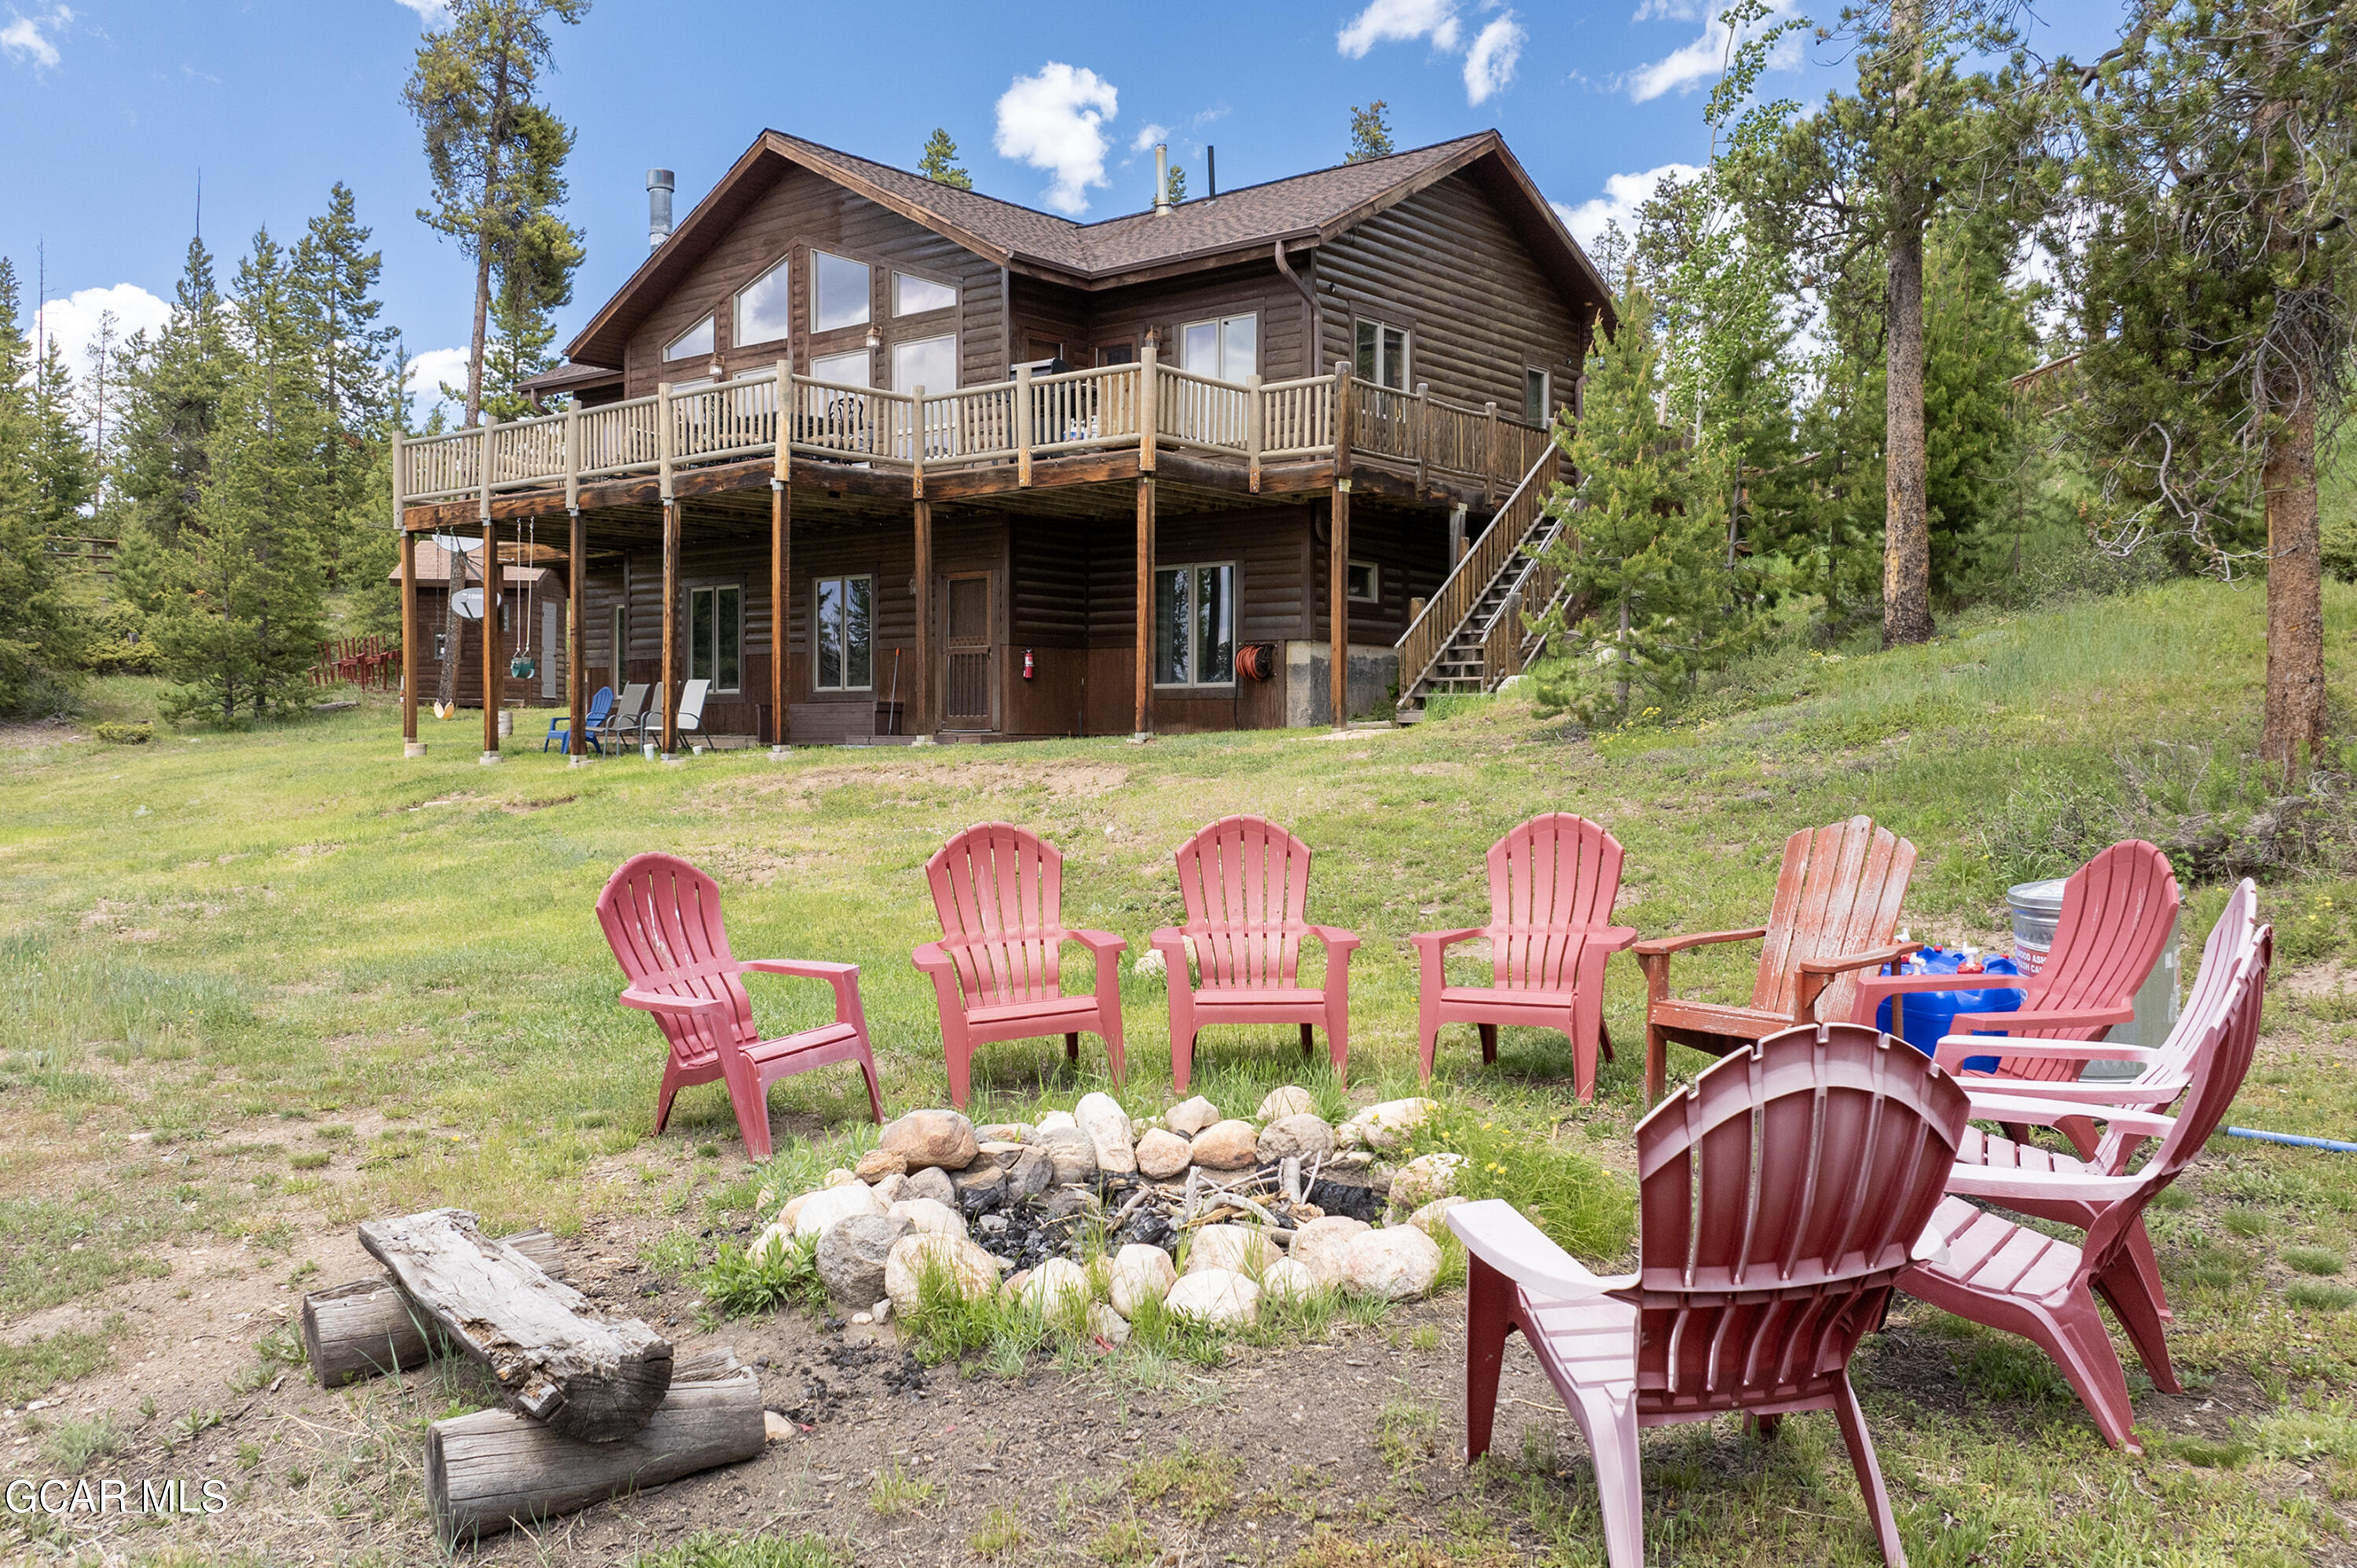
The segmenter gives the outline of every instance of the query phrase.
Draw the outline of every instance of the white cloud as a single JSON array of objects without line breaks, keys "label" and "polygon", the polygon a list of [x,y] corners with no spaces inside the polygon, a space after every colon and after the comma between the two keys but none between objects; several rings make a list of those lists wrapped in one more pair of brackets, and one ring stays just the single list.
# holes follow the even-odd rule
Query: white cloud
[{"label": "white cloud", "polygon": [[1672,162],[1643,172],[1615,174],[1607,178],[1604,195],[1574,207],[1555,202],[1555,210],[1583,246],[1592,247],[1604,232],[1608,222],[1617,222],[1624,232],[1633,231],[1637,208],[1652,196],[1662,178],[1672,176],[1682,181],[1698,177],[1704,171],[1696,166]]},{"label": "white cloud", "polygon": [[1131,153],[1141,153],[1150,150],[1156,144],[1168,141],[1170,128],[1158,123],[1151,123],[1141,127],[1130,145]]},{"label": "white cloud", "polygon": [[449,0],[396,0],[396,3],[414,12],[424,25],[430,27],[438,27],[447,22],[449,16]]},{"label": "white cloud", "polygon": [[124,283],[108,287],[85,289],[48,301],[39,314],[39,330],[44,339],[57,342],[67,369],[79,380],[86,373],[85,350],[98,334],[102,314],[111,310],[116,317],[117,343],[144,328],[152,338],[169,319],[170,304],[135,284]]},{"label": "white cloud", "polygon": [[1117,114],[1117,89],[1089,70],[1049,61],[1035,75],[1017,78],[997,102],[995,147],[998,154],[1051,173],[1053,181],[1042,195],[1049,207],[1075,217],[1087,209],[1086,189],[1105,185],[1103,164],[1107,143],[1102,124]]},{"label": "white cloud", "polygon": [[1510,10],[1483,26],[1468,52],[1463,70],[1469,103],[1477,106],[1512,81],[1521,50],[1528,36]]},{"label": "white cloud", "polygon": [[[436,349],[413,356],[407,364],[406,387],[416,400],[412,410],[413,422],[422,425],[439,406],[449,424],[454,427],[464,422],[464,395],[469,351],[465,348]],[[438,388],[446,382],[459,392],[458,399],[445,399]]]},{"label": "white cloud", "polygon": [[1687,21],[1699,20],[1704,13],[1695,0],[1642,0],[1631,18],[1632,25],[1656,19]]},{"label": "white cloud", "polygon": [[39,15],[28,16],[11,11],[9,22],[0,28],[0,50],[15,59],[28,60],[38,70],[57,69],[62,57],[51,34],[60,32],[74,20],[74,12],[60,4]]},{"label": "white cloud", "polygon": [[1362,59],[1375,43],[1428,38],[1436,49],[1453,54],[1460,42],[1456,0],[1373,0],[1337,35],[1338,50],[1348,59]]},{"label": "white cloud", "polygon": [[[1662,59],[1631,72],[1621,79],[1634,102],[1641,103],[1674,91],[1687,91],[1717,77],[1730,58],[1728,30],[1723,22],[1713,17],[1698,38]],[[1771,69],[1791,69],[1801,62],[1800,39],[1789,35],[1774,45],[1768,60]],[[1747,38],[1775,25],[1790,12],[1794,0],[1770,0],[1770,13],[1744,30]],[[1675,15],[1665,6],[1657,14],[1667,16]],[[1636,20],[1645,19],[1646,10],[1641,7]]]}]

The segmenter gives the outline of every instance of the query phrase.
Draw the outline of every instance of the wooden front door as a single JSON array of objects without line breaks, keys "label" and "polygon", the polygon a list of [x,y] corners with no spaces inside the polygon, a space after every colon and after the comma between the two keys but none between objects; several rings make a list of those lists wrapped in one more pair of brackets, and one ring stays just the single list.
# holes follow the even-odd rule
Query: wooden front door
[{"label": "wooden front door", "polygon": [[993,627],[993,573],[952,574],[945,583],[945,668],[942,727],[951,730],[982,731],[996,728]]}]

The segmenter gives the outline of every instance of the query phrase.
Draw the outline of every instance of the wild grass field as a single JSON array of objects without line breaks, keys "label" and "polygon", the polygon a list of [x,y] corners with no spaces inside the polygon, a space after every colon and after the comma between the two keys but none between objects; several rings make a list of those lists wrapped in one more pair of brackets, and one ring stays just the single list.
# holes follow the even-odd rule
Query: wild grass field
[{"label": "wild grass field", "polygon": [[[1921,848],[1907,918],[1916,938],[2003,944],[2005,886],[2064,871],[2115,837],[2153,837],[2178,856],[2189,963],[2234,875],[2255,874],[2278,939],[2266,1044],[2233,1122],[2341,1138],[2357,1129],[2357,872],[2345,757],[2294,800],[2243,759],[2256,735],[2264,606],[2257,592],[2190,582],[2032,613],[1962,617],[1932,645],[1898,651],[1781,650],[1677,714],[1578,737],[1508,694],[1403,731],[1302,732],[697,757],[670,768],[622,757],[576,769],[524,740],[486,769],[467,721],[427,727],[428,757],[402,760],[395,711],[382,703],[264,733],[165,732],[144,746],[19,733],[0,759],[0,1473],[42,1475],[61,1466],[62,1409],[136,1455],[235,1392],[154,1378],[156,1325],[128,1303],[297,1291],[361,1217],[457,1203],[495,1226],[578,1233],[623,1215],[677,1233],[676,1255],[704,1259],[764,1183],[820,1169],[865,1126],[864,1097],[847,1069],[798,1076],[772,1090],[780,1171],[748,1168],[719,1086],[686,1090],[665,1134],[651,1132],[662,1047],[650,1023],[614,1004],[620,980],[590,913],[600,885],[633,852],[677,852],[720,879],[737,953],[856,961],[891,1108],[947,1102],[934,999],[908,953],[936,932],[920,867],[948,832],[989,819],[1032,826],[1064,849],[1067,920],[1143,939],[1179,915],[1169,851],[1211,816],[1257,811],[1313,844],[1312,918],[1354,929],[1351,1100],[1414,1091],[1415,931],[1478,923],[1487,911],[1482,850],[1528,813],[1568,809],[1604,822],[1629,849],[1620,918],[1647,934],[1752,924],[1764,911],[1786,834],[1862,811]],[[2221,1139],[2152,1225],[2179,1314],[2170,1341],[2196,1397],[2158,1402],[2145,1456],[2106,1451],[2050,1368],[2027,1348],[1910,1306],[1860,1359],[1869,1418],[1919,1564],[2357,1561],[2357,1293],[2341,1282],[2357,1237],[2357,1158]],[[1600,1562],[1590,1472],[1566,1420],[1535,1426],[1441,1509],[1422,1490],[1461,1463],[1448,1391],[1401,1361],[1378,1425],[1417,1455],[1368,1527],[1240,1556],[1312,1568],[1458,1561]],[[1872,1549],[1838,1444],[1803,1420],[1767,1449],[1713,1426],[1648,1438],[1649,1532],[1664,1561],[1864,1561]],[[1576,1104],[1562,1038],[1512,1029],[1486,1069],[1469,1029],[1443,1035],[1435,1093],[1566,1158],[1624,1173],[1638,1101],[1643,1001],[1635,966],[1613,963],[1607,1021],[1621,1049],[1592,1106]],[[1093,1038],[1070,1070],[1058,1040],[985,1047],[976,1061],[977,1119],[1018,1117],[1110,1086]],[[1195,1086],[1225,1108],[1291,1080],[1340,1094],[1277,1029],[1209,1034]],[[1146,1115],[1171,1101],[1161,982],[1125,975],[1126,1106]],[[1680,957],[1678,985],[1729,1000],[1749,993],[1753,948]],[[2333,590],[2326,626],[2337,692],[2357,678],[2357,592]],[[827,1015],[823,986],[754,980],[764,1022]],[[264,1449],[234,1476],[248,1498],[294,1509],[285,1469]],[[68,1560],[85,1543],[8,1519],[0,1549]],[[1134,1488],[1124,1517],[1158,1543],[1188,1527]],[[144,693],[122,682],[93,694],[103,715],[135,714]],[[884,1562],[850,1526],[815,1550]],[[195,1549],[162,1530],[132,1543],[151,1556]],[[1674,1049],[1673,1077],[1706,1060]]]}]

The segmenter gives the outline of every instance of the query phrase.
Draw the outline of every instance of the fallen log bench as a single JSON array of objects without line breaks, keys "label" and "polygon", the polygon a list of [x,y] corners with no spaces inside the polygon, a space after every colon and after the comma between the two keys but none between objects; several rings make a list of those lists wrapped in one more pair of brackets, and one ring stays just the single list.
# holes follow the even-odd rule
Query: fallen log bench
[{"label": "fallen log bench", "polygon": [[[389,1276],[380,1274],[306,1294],[300,1317],[306,1353],[317,1381],[324,1388],[336,1388],[368,1378],[418,1367],[450,1348],[436,1330],[430,1344],[425,1321],[408,1305]],[[513,1234],[502,1240],[557,1280],[567,1274],[561,1241],[546,1230]]]},{"label": "fallen log bench", "polygon": [[671,1344],[637,1318],[613,1324],[589,1316],[590,1303],[576,1290],[553,1279],[519,1249],[481,1234],[472,1213],[443,1208],[393,1219],[363,1222],[358,1229],[361,1246],[387,1268],[404,1300],[490,1371],[506,1406],[545,1424],[552,1434],[595,1444],[613,1443],[645,1427],[671,1385],[673,1355]]},{"label": "fallen log bench", "polygon": [[662,1485],[700,1470],[753,1458],[765,1447],[766,1425],[758,1376],[725,1348],[683,1359],[665,1395],[643,1427],[613,1442],[592,1443],[559,1435],[542,1423],[498,1408],[436,1422],[428,1430],[425,1467],[427,1499],[439,1538],[447,1546],[468,1542],[588,1507],[599,1501]]}]

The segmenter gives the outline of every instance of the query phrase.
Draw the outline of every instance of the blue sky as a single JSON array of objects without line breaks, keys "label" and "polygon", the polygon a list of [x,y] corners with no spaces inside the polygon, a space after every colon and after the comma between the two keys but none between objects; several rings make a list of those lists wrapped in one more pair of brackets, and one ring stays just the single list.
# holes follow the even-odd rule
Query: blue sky
[{"label": "blue sky", "polygon": [[[1641,198],[1661,166],[1701,162],[1708,144],[1698,116],[1724,41],[1697,0],[1364,0],[1039,6],[597,0],[582,26],[559,28],[549,102],[577,130],[569,217],[588,231],[588,252],[560,343],[644,257],[647,167],[674,167],[683,215],[766,125],[907,167],[935,124],[949,129],[982,191],[1091,220],[1137,209],[1149,200],[1154,136],[1164,134],[1199,195],[1206,145],[1217,146],[1221,186],[1230,188],[1336,162],[1344,149],[1350,106],[1383,98],[1403,149],[1492,125],[1579,231]],[[413,216],[428,193],[417,134],[399,98],[422,29],[438,19],[434,0],[0,0],[0,143],[14,154],[0,198],[0,253],[16,261],[30,315],[38,245],[45,245],[50,332],[73,354],[103,307],[133,325],[160,319],[196,217],[200,170],[203,231],[227,275],[257,226],[291,237],[341,178],[383,250],[386,315],[435,372],[467,338],[471,269]],[[2109,42],[2120,13],[2105,0],[2054,1],[2033,33],[2040,52],[2094,53]],[[1790,42],[1766,87],[1808,103],[1848,80],[1835,48]],[[1831,19],[1836,0],[1782,0],[1784,11]]]}]

